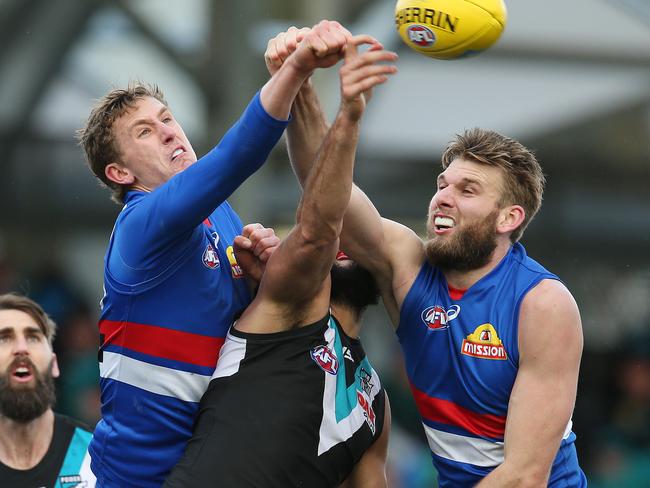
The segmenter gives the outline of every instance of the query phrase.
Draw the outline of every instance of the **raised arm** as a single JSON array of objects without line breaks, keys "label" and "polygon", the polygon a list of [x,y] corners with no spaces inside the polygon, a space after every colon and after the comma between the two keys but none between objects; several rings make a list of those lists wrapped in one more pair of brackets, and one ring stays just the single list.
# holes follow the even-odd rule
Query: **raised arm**
[{"label": "raised arm", "polygon": [[[355,43],[365,43],[366,37],[350,38],[345,50],[345,61],[341,71],[341,105],[334,122],[327,133],[317,154],[315,162],[306,180],[304,193],[298,209],[295,226],[268,262],[258,295],[266,301],[285,307],[295,305],[303,310],[306,302],[312,300],[319,291],[323,289],[338,247],[343,216],[348,204],[352,183],[352,177],[360,120],[365,108],[365,101],[363,94],[368,88],[385,81],[394,68],[388,65],[376,65],[378,69],[366,69],[374,66],[373,56],[357,53]],[[382,60],[389,61],[396,59],[394,53],[383,52]],[[322,294],[326,310],[330,293]],[[243,326],[243,317],[238,323],[238,328]]]},{"label": "raised arm", "polygon": [[301,40],[300,44],[272,75],[271,79],[263,86],[260,93],[262,105],[271,116],[284,119],[288,117],[291,107],[298,92],[306,79],[308,79],[316,68],[333,66],[340,59],[343,47],[350,34],[336,22],[324,20],[308,31],[303,29],[297,39]]},{"label": "raised arm", "polygon": [[519,334],[519,348],[520,352],[519,369],[509,402],[504,442],[504,462],[499,466],[478,485],[482,488],[494,487],[547,486],[550,470],[557,453],[575,404],[579,367],[583,343],[580,315],[574,299],[562,283],[554,280],[544,280],[526,295],[520,311]]},{"label": "raised arm", "polygon": [[[341,247],[354,259],[373,273],[382,291],[383,301],[394,324],[397,325],[399,320],[399,306],[416,275],[423,258],[423,249],[421,239],[408,228],[387,219],[382,219],[373,204],[357,186],[353,184],[352,195],[344,221],[341,237]],[[292,119],[287,129],[287,142],[290,161],[300,183],[303,187],[321,140],[327,131],[327,123],[319,102],[317,94],[309,80],[307,80],[296,97],[292,110]],[[293,28],[281,33],[269,42],[265,56],[267,67],[272,74],[299,44],[299,40],[304,31]],[[380,53],[381,45],[377,42],[370,49]]]}]

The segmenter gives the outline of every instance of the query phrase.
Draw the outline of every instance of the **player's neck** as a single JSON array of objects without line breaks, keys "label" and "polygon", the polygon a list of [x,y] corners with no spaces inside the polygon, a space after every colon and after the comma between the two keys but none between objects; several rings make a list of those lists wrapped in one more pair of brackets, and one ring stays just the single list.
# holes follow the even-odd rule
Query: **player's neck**
[{"label": "player's neck", "polygon": [[511,246],[509,239],[499,243],[493,252],[488,263],[478,269],[458,271],[460,270],[445,270],[444,275],[448,285],[453,288],[461,290],[467,290],[477,282],[492,271],[498,265],[508,252]]},{"label": "player's neck", "polygon": [[361,324],[357,312],[349,307],[339,306],[341,305],[331,304],[332,315],[337,319],[347,336],[353,338],[359,338]]},{"label": "player's neck", "polygon": [[38,464],[46,454],[52,439],[54,427],[54,412],[49,408],[43,415],[26,424],[16,422],[0,415],[0,461],[11,468],[24,470],[32,468]]}]

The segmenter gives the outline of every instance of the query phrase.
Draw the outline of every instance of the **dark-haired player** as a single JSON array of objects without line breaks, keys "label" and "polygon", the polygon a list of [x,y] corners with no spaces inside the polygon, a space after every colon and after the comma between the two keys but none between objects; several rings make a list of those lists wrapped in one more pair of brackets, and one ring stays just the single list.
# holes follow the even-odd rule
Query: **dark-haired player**
[{"label": "dark-haired player", "polygon": [[27,297],[14,294],[0,295],[0,487],[24,488],[80,486],[91,488],[95,486],[95,478],[90,469],[87,449],[92,434],[77,422],[67,417],[54,413],[52,409],[55,402],[54,379],[59,376],[59,368],[51,346],[57,327],[39,305]]}]

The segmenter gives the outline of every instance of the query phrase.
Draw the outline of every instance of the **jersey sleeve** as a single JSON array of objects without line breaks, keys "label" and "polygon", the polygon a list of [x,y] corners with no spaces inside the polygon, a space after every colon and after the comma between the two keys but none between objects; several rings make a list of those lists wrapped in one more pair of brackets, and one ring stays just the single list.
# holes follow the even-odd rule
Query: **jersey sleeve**
[{"label": "jersey sleeve", "polygon": [[[225,134],[219,144],[194,164],[175,176],[142,199],[138,203],[121,222],[121,236],[116,236],[120,256],[127,266],[139,267],[179,241],[187,238],[188,233],[205,219],[220,205],[251,175],[260,168],[281,136],[288,122],[272,118],[263,107],[258,93],[250,103],[241,117]],[[135,241],[140,245],[134,246]]]}]

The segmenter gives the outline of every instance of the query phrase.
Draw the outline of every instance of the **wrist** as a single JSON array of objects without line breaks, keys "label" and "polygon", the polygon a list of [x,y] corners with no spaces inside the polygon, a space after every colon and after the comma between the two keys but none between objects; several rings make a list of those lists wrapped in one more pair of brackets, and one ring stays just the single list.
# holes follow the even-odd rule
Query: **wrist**
[{"label": "wrist", "polygon": [[294,52],[285,62],[279,70],[287,69],[291,76],[295,77],[296,79],[300,79],[303,83],[303,85],[309,80],[314,71],[314,68],[308,67],[305,66],[305,63],[301,63]]}]

